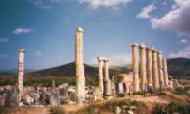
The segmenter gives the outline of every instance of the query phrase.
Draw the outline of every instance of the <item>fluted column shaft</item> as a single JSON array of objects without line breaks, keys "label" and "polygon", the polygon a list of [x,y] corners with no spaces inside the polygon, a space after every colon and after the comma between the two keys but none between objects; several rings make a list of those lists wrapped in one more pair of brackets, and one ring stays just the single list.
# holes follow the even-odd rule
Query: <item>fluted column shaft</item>
[{"label": "fluted column shaft", "polygon": [[167,62],[167,58],[164,57],[163,60],[163,72],[164,78],[164,82],[166,86],[167,88],[168,86],[169,81],[168,77],[168,73]]},{"label": "fluted column shaft", "polygon": [[99,57],[98,59],[99,71],[99,88],[101,96],[103,97],[104,88],[103,81],[103,66],[104,64],[103,59],[102,61]]},{"label": "fluted column shaft", "polygon": [[19,49],[18,65],[18,104],[20,104],[22,98],[23,92],[23,84],[24,70],[24,49]]},{"label": "fluted column shaft", "polygon": [[148,48],[147,51],[147,59],[148,57],[147,64],[147,69],[148,73],[147,71],[148,84],[149,86],[153,86],[153,79],[152,77],[153,73],[152,71],[153,67],[152,69],[153,65],[153,57],[152,59],[153,53],[151,48]]},{"label": "fluted column shaft", "polygon": [[159,89],[159,76],[158,63],[158,52],[154,50],[153,53],[153,85],[154,89]]},{"label": "fluted column shaft", "polygon": [[85,83],[84,68],[84,62],[83,47],[83,36],[84,30],[82,28],[78,27],[76,31],[75,38],[75,56],[76,72],[76,84],[77,88],[76,86],[77,99],[77,103],[79,103],[79,104],[83,102],[85,98]]},{"label": "fluted column shaft", "polygon": [[111,82],[109,75],[109,60],[105,60],[104,62],[105,66],[105,85],[106,89],[105,87],[106,91],[105,89],[105,95],[107,96],[111,96],[112,95],[112,91]]},{"label": "fluted column shaft", "polygon": [[141,84],[141,89],[144,90],[145,90],[145,88],[147,84],[147,62],[146,64],[147,59],[145,58],[147,58],[146,53],[146,48],[143,44],[141,47],[140,45],[140,70]]},{"label": "fluted column shaft", "polygon": [[164,87],[164,83],[163,70],[163,62],[162,61],[163,57],[159,52],[158,57],[159,62],[158,60],[159,68],[159,78],[160,88],[163,89]]},{"label": "fluted column shaft", "polygon": [[139,80],[139,58],[140,60],[139,53],[139,46],[137,44],[133,44],[132,46],[131,44],[132,50],[132,60],[133,74],[133,84],[134,92],[139,92],[140,91]]}]

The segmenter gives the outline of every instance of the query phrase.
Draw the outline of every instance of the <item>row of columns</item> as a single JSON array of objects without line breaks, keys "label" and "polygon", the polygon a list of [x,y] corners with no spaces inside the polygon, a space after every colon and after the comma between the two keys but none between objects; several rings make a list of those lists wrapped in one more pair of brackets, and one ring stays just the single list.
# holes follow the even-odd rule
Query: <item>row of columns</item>
[{"label": "row of columns", "polygon": [[111,96],[112,94],[112,80],[110,79],[109,72],[109,65],[110,59],[103,57],[97,57],[99,68],[99,88],[101,96],[101,97],[106,96]]},{"label": "row of columns", "polygon": [[[133,81],[134,91],[137,92],[144,89],[147,85],[150,85],[157,89],[162,86],[168,86],[167,60],[157,51],[157,50],[149,48],[143,45],[133,44],[132,46],[131,44],[132,50],[132,54],[133,74]],[[80,27],[79,26],[76,30],[75,35],[75,65],[76,87],[77,103],[80,104],[84,102],[85,98],[85,83],[84,62],[84,57],[83,44],[84,30]],[[102,96],[111,96],[112,94],[112,84],[111,80],[109,76],[109,61],[111,60],[103,57],[98,57],[99,69],[99,88]],[[18,101],[21,101],[21,97],[23,92],[23,85],[24,65],[24,49],[20,49],[19,52],[18,74]]]},{"label": "row of columns", "polygon": [[144,45],[134,44],[131,45],[132,49],[132,56],[133,74],[133,83],[134,91],[137,92],[145,90],[148,87],[152,87],[156,90],[164,87],[168,87],[168,78],[167,63],[167,59],[163,57],[160,52],[155,49],[149,48]]}]

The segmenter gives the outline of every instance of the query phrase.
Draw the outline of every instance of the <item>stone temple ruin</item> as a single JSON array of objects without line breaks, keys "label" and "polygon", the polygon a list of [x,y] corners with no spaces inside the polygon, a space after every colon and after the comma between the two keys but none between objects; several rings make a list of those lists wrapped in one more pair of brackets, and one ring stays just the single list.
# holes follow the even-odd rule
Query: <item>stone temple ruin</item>
[{"label": "stone temple ruin", "polygon": [[157,90],[162,89],[160,90],[165,89],[170,87],[169,84],[167,66],[167,60],[160,52],[155,49],[149,48],[143,45],[133,44],[132,46],[131,44],[132,50],[132,56],[133,74],[133,80],[134,92],[145,91],[147,91],[147,89]]},{"label": "stone temple ruin", "polygon": [[19,106],[28,105],[51,105],[55,106],[65,104],[77,103],[78,104],[89,103],[98,99],[101,100],[108,99],[122,95],[130,94],[134,94],[140,92],[154,92],[166,90],[173,89],[173,80],[169,80],[168,76],[167,65],[167,58],[165,57],[156,49],[151,48],[144,45],[138,44],[134,44],[130,45],[132,52],[131,56],[132,60],[131,65],[132,63],[132,71],[128,74],[120,74],[116,75],[118,81],[113,80],[110,75],[109,70],[109,65],[112,59],[104,57],[97,57],[98,65],[99,72],[97,72],[99,81],[98,87],[92,87],[85,86],[84,58],[83,43],[84,31],[82,27],[78,27],[75,32],[75,61],[76,67],[75,65],[76,75],[75,73],[76,81],[76,86],[71,86],[67,84],[63,84],[56,87],[54,80],[52,86],[53,87],[23,87],[24,65],[24,49],[19,49],[18,58],[18,80],[16,88],[12,87],[11,89],[6,87],[0,90],[0,94],[3,91],[7,91],[0,98],[0,105],[5,105],[8,99],[10,99],[9,95],[10,91],[15,91],[11,98],[15,99],[15,104]]}]

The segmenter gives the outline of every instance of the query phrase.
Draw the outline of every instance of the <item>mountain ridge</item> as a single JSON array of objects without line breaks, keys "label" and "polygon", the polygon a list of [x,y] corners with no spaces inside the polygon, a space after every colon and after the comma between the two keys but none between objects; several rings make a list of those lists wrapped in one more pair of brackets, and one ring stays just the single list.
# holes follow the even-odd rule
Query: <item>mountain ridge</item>
[{"label": "mountain ridge", "polygon": [[[190,59],[188,58],[171,58],[167,60],[168,65],[168,69],[169,75],[173,76],[174,78],[183,79],[190,79]],[[26,77],[28,75],[36,77],[39,76],[45,77],[48,76],[62,76],[60,77],[68,76],[72,76],[72,78],[75,74],[75,63],[73,62],[71,62],[69,63],[55,67],[51,68],[47,68],[42,70],[32,71],[34,72],[29,72],[25,73]],[[127,73],[131,71],[131,65],[126,65],[124,66],[117,66],[111,67],[110,65],[110,73],[111,75],[115,75],[121,73]],[[98,75],[98,67],[94,65],[91,65],[85,64],[85,76],[90,77],[97,77]],[[5,75],[13,75],[13,74],[14,73],[4,72],[4,76]],[[2,76],[3,74],[2,72],[0,72],[0,76]]]}]

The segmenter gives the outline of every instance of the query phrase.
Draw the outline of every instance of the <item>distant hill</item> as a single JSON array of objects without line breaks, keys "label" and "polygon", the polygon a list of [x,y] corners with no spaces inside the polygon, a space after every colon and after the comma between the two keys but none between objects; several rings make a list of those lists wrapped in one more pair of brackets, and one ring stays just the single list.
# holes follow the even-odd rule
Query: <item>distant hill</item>
[{"label": "distant hill", "polygon": [[[172,59],[168,59],[168,70],[169,74],[175,78],[182,79],[190,79],[190,59],[186,58],[170,58]],[[72,62],[58,67],[47,69],[35,72],[32,73],[33,76],[74,76],[75,74],[75,64]],[[98,75],[98,68],[95,66],[93,66],[85,64],[85,76],[90,77],[97,77]],[[127,66],[115,66],[110,68],[110,74],[114,75],[115,74],[122,73],[126,73],[130,71],[130,67],[129,64],[127,68]]]},{"label": "distant hill", "polygon": [[[71,63],[70,63],[60,66],[52,68],[47,69],[34,72],[30,73],[30,75],[37,76],[75,76],[75,63],[73,62]],[[91,77],[98,76],[98,68],[95,66],[93,66],[85,64],[84,67],[85,65],[85,76],[87,77]],[[128,72],[128,69],[123,67],[113,67],[115,68],[110,68],[110,74],[118,73],[122,73],[120,72],[124,73]]]},{"label": "distant hill", "polygon": [[173,59],[168,59],[168,70],[169,74],[176,78],[181,79],[185,79],[183,78],[188,79],[190,79],[190,59],[186,58],[171,58]]},{"label": "distant hill", "polygon": [[[75,73],[75,66],[74,62],[72,62],[64,65],[52,68],[50,68],[42,70],[31,72],[26,73],[26,77],[28,76],[38,78],[42,77],[45,78],[49,76],[54,77],[74,77]],[[190,59],[184,58],[171,58],[173,59],[168,59],[168,70],[169,74],[176,78],[186,79],[190,79]],[[127,73],[130,71],[131,67],[130,65],[126,65],[124,66],[115,66],[110,68],[110,73],[111,75],[115,75],[121,73]],[[85,64],[85,75],[87,78],[90,77],[96,77],[97,79],[98,73],[98,69],[96,66],[92,65]],[[7,71],[0,71],[0,75],[1,77],[8,76],[14,76],[16,75],[15,72]]]}]

